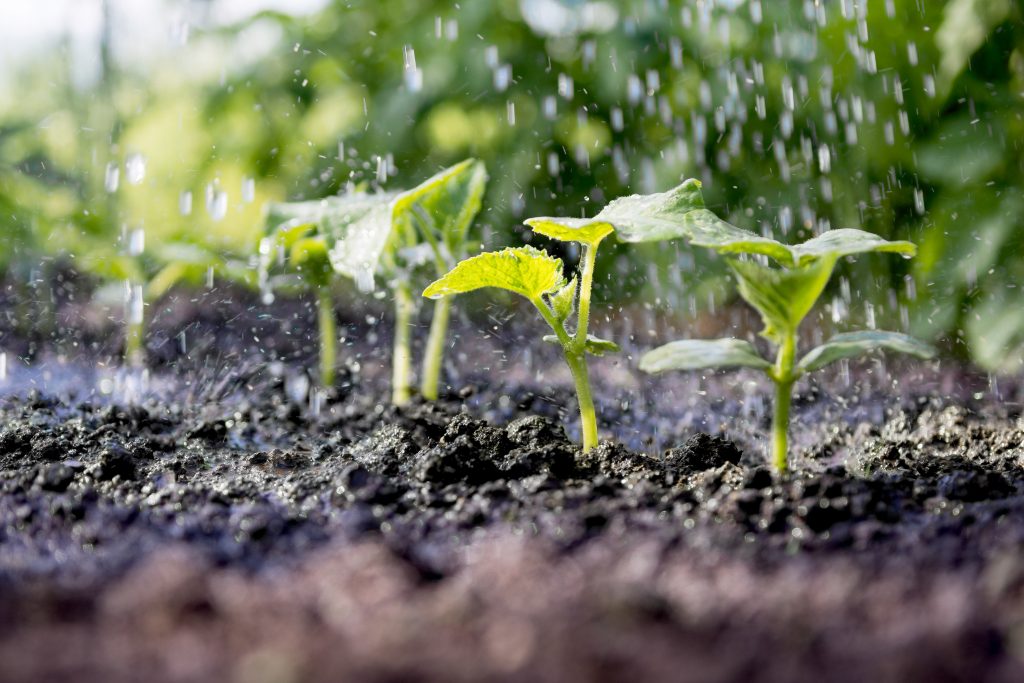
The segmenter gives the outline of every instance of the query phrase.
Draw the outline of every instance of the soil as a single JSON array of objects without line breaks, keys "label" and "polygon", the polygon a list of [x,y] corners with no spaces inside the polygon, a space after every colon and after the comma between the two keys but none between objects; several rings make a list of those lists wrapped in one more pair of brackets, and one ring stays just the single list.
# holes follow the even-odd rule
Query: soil
[{"label": "soil", "polygon": [[234,295],[217,300],[178,298],[155,312],[149,376],[114,370],[102,324],[53,343],[24,346],[14,331],[0,333],[0,345],[34,357],[22,363],[13,354],[0,408],[0,680],[7,681],[718,681],[1018,681],[1024,679],[1024,386],[945,365],[861,363],[797,387],[794,472],[776,476],[764,464],[765,387],[752,374],[639,378],[629,357],[652,343],[643,333],[631,334],[624,356],[593,363],[604,441],[584,455],[561,425],[574,429],[572,392],[553,349],[533,349],[536,329],[506,320],[498,309],[456,318],[446,397],[395,409],[386,402],[386,367],[378,361],[391,333],[375,314],[341,321],[350,334],[347,369],[334,391],[310,401],[300,369],[313,349],[288,340],[307,339],[305,306],[282,301],[272,316]]}]

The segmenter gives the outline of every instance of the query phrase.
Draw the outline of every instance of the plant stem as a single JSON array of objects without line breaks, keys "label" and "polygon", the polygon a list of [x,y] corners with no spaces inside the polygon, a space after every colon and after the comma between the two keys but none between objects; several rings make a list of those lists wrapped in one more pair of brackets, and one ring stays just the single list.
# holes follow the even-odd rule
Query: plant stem
[{"label": "plant stem", "polygon": [[592,283],[596,259],[596,246],[583,245],[581,285],[580,285],[576,332],[573,338],[575,348],[580,354],[584,352],[588,330]]},{"label": "plant stem", "polygon": [[435,302],[430,330],[424,351],[423,368],[420,391],[422,396],[428,400],[437,400],[439,392],[439,386],[451,309],[451,297],[442,297]]},{"label": "plant stem", "polygon": [[581,422],[581,429],[583,441],[583,451],[585,452],[596,446],[598,441],[598,435],[595,408],[592,397],[585,354],[576,355],[566,351],[566,360],[573,377],[578,400]]},{"label": "plant stem", "polygon": [[776,391],[772,429],[772,462],[778,473],[786,473],[788,466],[788,434],[792,389],[796,379],[793,369],[796,351],[796,331],[788,331],[785,335],[778,351],[776,363],[770,374],[776,385]]},{"label": "plant stem", "polygon": [[318,318],[320,342],[319,362],[321,388],[329,388],[334,386],[337,357],[336,347],[337,343],[337,332],[334,311],[333,301],[329,287],[320,285],[317,289],[318,305]]},{"label": "plant stem", "polygon": [[396,405],[404,405],[408,403],[411,397],[411,327],[414,304],[408,284],[399,282],[395,288],[395,325],[394,338],[392,388],[392,402]]}]

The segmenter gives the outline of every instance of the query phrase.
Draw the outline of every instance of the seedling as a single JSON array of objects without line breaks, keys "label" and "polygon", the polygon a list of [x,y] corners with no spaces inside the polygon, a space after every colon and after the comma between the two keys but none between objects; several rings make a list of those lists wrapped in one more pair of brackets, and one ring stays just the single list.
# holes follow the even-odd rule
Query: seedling
[{"label": "seedling", "polygon": [[[555,334],[543,338],[560,345],[574,380],[580,411],[584,451],[597,444],[597,425],[586,360],[587,353],[598,356],[620,350],[614,342],[597,338],[588,334],[592,287],[597,248],[603,239],[614,233],[621,241],[635,243],[658,241],[690,234],[690,226],[707,220],[700,211],[696,211],[691,196],[695,190],[699,198],[699,181],[689,181],[672,192],[656,195],[623,197],[613,201],[592,218],[542,217],[528,219],[526,223],[537,233],[553,239],[580,243],[583,251],[578,275],[566,283],[561,261],[531,247],[514,248],[482,254],[464,261],[425,290],[424,296],[442,300],[448,296],[486,287],[495,287],[519,293],[533,303]],[[576,331],[567,332],[566,322],[576,314]]]},{"label": "seedling", "polygon": [[[684,193],[685,184],[673,191],[679,199],[686,195],[689,206],[681,202],[675,208],[691,218],[681,222],[691,243],[710,248],[729,256],[728,263],[737,279],[739,294],[761,314],[764,325],[761,335],[775,347],[775,362],[763,358],[751,343],[740,339],[688,340],[672,342],[647,353],[641,358],[640,368],[648,373],[723,367],[751,367],[763,370],[776,386],[772,431],[771,461],[779,472],[786,471],[788,464],[788,428],[793,384],[803,376],[839,359],[849,358],[882,349],[930,359],[934,352],[930,346],[904,334],[882,331],[862,331],[839,334],[797,360],[798,328],[824,290],[839,258],[865,252],[889,252],[911,257],[916,253],[916,245],[905,241],[887,241],[873,234],[853,229],[832,230],[798,245],[789,246],[770,238],[762,237],[728,224],[705,209],[697,181],[687,181],[696,184]],[[778,268],[740,259],[739,255],[767,256],[777,262]]]},{"label": "seedling", "polygon": [[156,302],[181,281],[196,286],[215,276],[223,276],[238,282],[251,283],[252,278],[244,263],[224,257],[211,249],[184,239],[163,243],[150,250],[143,250],[140,245],[136,253],[123,253],[113,254],[98,250],[83,261],[84,268],[110,282],[98,290],[97,297],[112,302],[120,300],[125,304],[125,335],[124,356],[127,366],[141,367],[145,362],[146,305]]},{"label": "seedling", "polygon": [[[484,163],[469,159],[443,171],[413,189],[399,193],[370,194],[358,192],[322,200],[271,205],[268,214],[268,232],[290,239],[293,234],[301,235],[302,251],[310,251],[307,262],[319,264],[306,272],[322,273],[323,256],[334,271],[353,280],[361,291],[372,291],[380,274],[393,294],[395,305],[395,331],[392,364],[392,402],[399,405],[409,402],[412,391],[411,328],[416,307],[412,291],[415,270],[429,263],[440,277],[467,253],[469,228],[480,210],[487,179]],[[425,349],[420,391],[425,398],[436,400],[450,315],[450,302],[442,301],[436,304]],[[324,328],[330,300],[321,298],[321,348],[331,332]],[[325,360],[322,352],[321,363],[333,362],[333,349]],[[313,283],[321,291],[326,290],[324,283]]]},{"label": "seedling", "polygon": [[[563,219],[532,219],[527,222],[536,232],[558,240],[579,242],[583,248],[579,273],[567,282],[561,260],[529,246],[484,253],[461,262],[422,293],[425,297],[443,300],[451,295],[463,293],[486,287],[496,287],[520,294],[535,306],[554,334],[543,339],[560,344],[574,381],[579,405],[584,451],[597,445],[597,425],[586,360],[587,353],[599,356],[620,350],[614,342],[597,338],[587,333],[597,247],[603,239],[615,231],[609,223],[599,223],[575,227],[565,225]],[[576,314],[576,330],[571,334],[566,328],[566,322]]]}]

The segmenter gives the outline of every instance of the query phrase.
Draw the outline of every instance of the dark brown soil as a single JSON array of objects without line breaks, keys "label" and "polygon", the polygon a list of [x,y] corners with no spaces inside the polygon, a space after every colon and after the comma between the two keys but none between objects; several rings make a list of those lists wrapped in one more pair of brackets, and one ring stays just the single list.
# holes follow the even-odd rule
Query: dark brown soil
[{"label": "dark brown soil", "polygon": [[[753,375],[638,379],[627,356],[595,364],[606,442],[587,455],[578,451],[557,420],[574,406],[556,359],[490,322],[482,330],[462,320],[449,375],[457,380],[446,398],[434,405],[388,406],[375,347],[386,345],[386,326],[363,327],[347,352],[351,367],[314,412],[296,384],[296,364],[268,367],[240,343],[212,361],[210,336],[195,331],[207,351],[161,355],[139,403],[92,389],[113,371],[43,356],[28,368],[16,362],[0,411],[0,681],[151,681],[1016,681],[1024,679],[1024,435],[1018,383],[989,384],[987,378],[933,365],[892,372],[872,361],[855,368],[853,382],[832,375],[798,389],[795,473],[781,478],[766,469],[761,452],[766,416]],[[228,335],[241,340],[259,320],[230,325]],[[154,338],[174,340],[178,323],[169,321]]]}]

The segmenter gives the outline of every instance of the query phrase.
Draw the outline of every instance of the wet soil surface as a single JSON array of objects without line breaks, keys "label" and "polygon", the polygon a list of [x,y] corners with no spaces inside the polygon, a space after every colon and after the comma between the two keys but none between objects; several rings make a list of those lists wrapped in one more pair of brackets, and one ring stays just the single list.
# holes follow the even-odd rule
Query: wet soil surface
[{"label": "wet soil surface", "polygon": [[457,326],[456,334],[476,340],[465,358],[453,353],[454,383],[442,401],[392,408],[368,345],[349,348],[351,363],[335,392],[310,402],[293,367],[237,361],[231,374],[199,363],[154,373],[132,405],[97,369],[51,359],[12,372],[0,410],[0,680],[153,681],[879,681],[1016,681],[1024,679],[1024,428],[1017,382],[995,387],[984,378],[936,365],[888,371],[876,361],[798,388],[795,472],[781,478],[766,468],[762,451],[766,415],[754,375],[638,379],[625,358],[594,364],[606,441],[585,455],[564,432],[561,419],[575,407],[557,359],[508,344],[507,328]]}]

